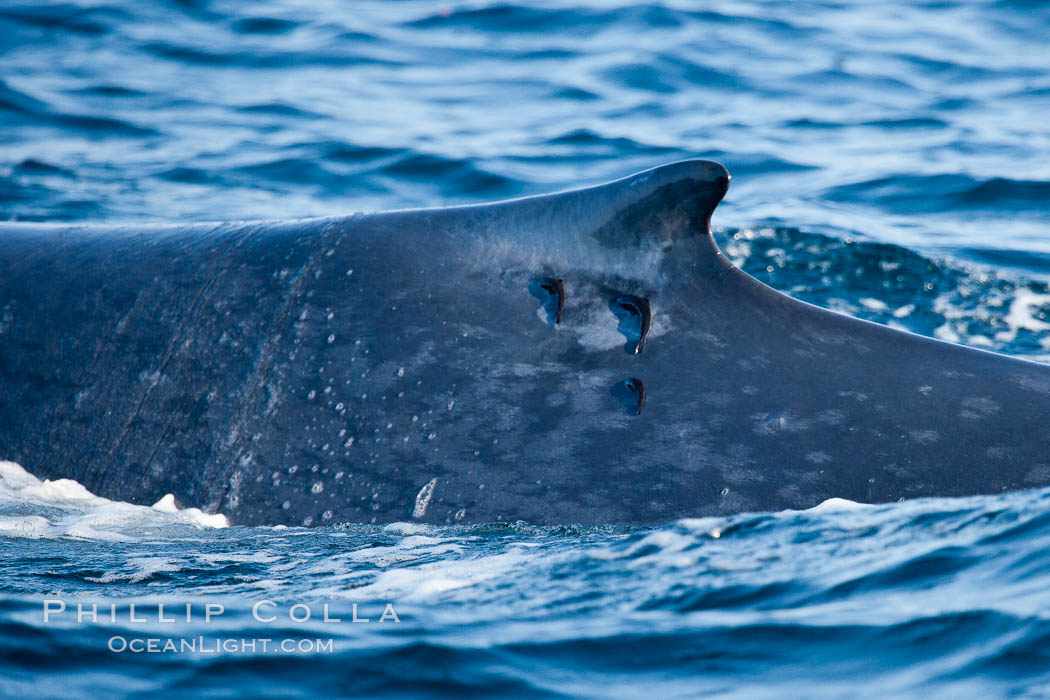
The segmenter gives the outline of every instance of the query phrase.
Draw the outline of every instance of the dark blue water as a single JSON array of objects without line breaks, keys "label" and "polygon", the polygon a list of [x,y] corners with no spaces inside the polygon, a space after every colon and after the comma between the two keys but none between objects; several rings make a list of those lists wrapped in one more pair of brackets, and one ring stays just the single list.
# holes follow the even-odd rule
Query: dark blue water
[{"label": "dark blue water", "polygon": [[[172,221],[306,217],[388,208],[477,202],[600,182],[683,157],[713,157],[733,171],[734,183],[714,222],[726,255],[764,282],[824,307],[938,337],[1040,360],[1050,359],[1050,5],[1038,2],[733,3],[239,2],[180,0],[25,2],[0,0],[0,218],[19,220]],[[654,528],[419,527],[227,528],[194,512],[104,501],[69,482],[39,482],[31,465],[0,464],[0,695],[65,697],[146,694],[230,696],[548,696],[649,697],[1038,696],[1050,693],[1050,491],[677,522]],[[198,640],[195,649],[164,651],[165,640]],[[113,649],[157,639],[157,653]],[[98,618],[77,620],[76,605],[97,605]],[[67,607],[44,621],[44,605]],[[261,647],[290,640],[291,651]],[[205,622],[206,605],[224,608]]]}]

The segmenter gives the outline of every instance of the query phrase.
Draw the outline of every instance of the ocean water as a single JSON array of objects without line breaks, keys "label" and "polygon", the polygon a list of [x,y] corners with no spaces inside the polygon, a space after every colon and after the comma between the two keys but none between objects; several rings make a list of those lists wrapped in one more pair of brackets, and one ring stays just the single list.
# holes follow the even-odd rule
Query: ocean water
[{"label": "ocean water", "polygon": [[[594,3],[400,2],[137,0],[0,1],[0,219],[37,221],[181,221],[295,218],[379,209],[471,203],[598,183],[676,159],[707,156],[728,165],[735,181],[713,224],[728,257],[765,283],[820,306],[932,336],[1041,361],[1050,358],[1050,7],[1035,1]],[[1050,490],[873,505],[833,501],[813,510],[670,522],[654,528],[536,528],[525,523],[462,527],[336,525],[312,528],[229,527],[222,514],[101,499],[71,480],[40,481],[29,464],[0,463],[0,695],[62,697],[129,695],[334,697],[339,696],[844,697],[1040,697],[1050,693]]]}]

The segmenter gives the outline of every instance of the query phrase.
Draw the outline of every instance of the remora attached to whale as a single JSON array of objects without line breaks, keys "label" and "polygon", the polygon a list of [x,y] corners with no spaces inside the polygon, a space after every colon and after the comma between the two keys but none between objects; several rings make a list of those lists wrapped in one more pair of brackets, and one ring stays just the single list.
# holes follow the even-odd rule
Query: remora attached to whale
[{"label": "remora attached to whale", "polygon": [[740,511],[810,507],[832,496],[872,502],[922,496],[988,493],[1050,483],[1047,418],[1050,407],[1050,367],[933,340],[840,315],[789,298],[748,277],[723,257],[710,234],[710,215],[728,189],[729,174],[717,163],[693,160],[666,165],[601,186],[492,204],[291,222],[134,226],[0,223],[0,458],[14,459],[41,476],[75,478],[101,496],[148,503],[166,493],[225,512],[237,523],[390,522],[414,517],[426,522],[643,523]]}]

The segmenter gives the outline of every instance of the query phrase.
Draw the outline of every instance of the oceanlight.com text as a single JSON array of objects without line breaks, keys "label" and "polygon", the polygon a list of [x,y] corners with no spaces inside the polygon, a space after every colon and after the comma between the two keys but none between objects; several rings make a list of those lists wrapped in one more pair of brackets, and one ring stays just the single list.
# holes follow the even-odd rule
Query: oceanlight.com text
[{"label": "oceanlight.com text", "polygon": [[334,653],[334,639],[288,638],[281,639],[261,638],[211,638],[202,636],[182,638],[146,638],[117,635],[108,639],[108,650],[114,653],[149,654],[171,653],[192,654],[309,654]]}]

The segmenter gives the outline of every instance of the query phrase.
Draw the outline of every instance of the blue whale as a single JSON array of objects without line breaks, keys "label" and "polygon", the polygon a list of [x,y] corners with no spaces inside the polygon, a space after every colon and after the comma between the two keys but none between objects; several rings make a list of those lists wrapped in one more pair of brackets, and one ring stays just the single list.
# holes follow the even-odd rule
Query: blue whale
[{"label": "blue whale", "polygon": [[729,187],[729,173],[719,164],[691,159],[594,187],[491,204],[298,221],[142,226],[0,223],[0,458],[15,460],[41,476],[75,478],[101,496],[148,503],[170,492],[182,503],[224,512],[235,523],[429,522],[646,523],[743,511],[811,507],[833,496],[874,503],[923,496],[959,496],[1050,484],[1050,367],[914,335],[809,306],[758,283],[725,260],[710,234],[710,217]]}]

